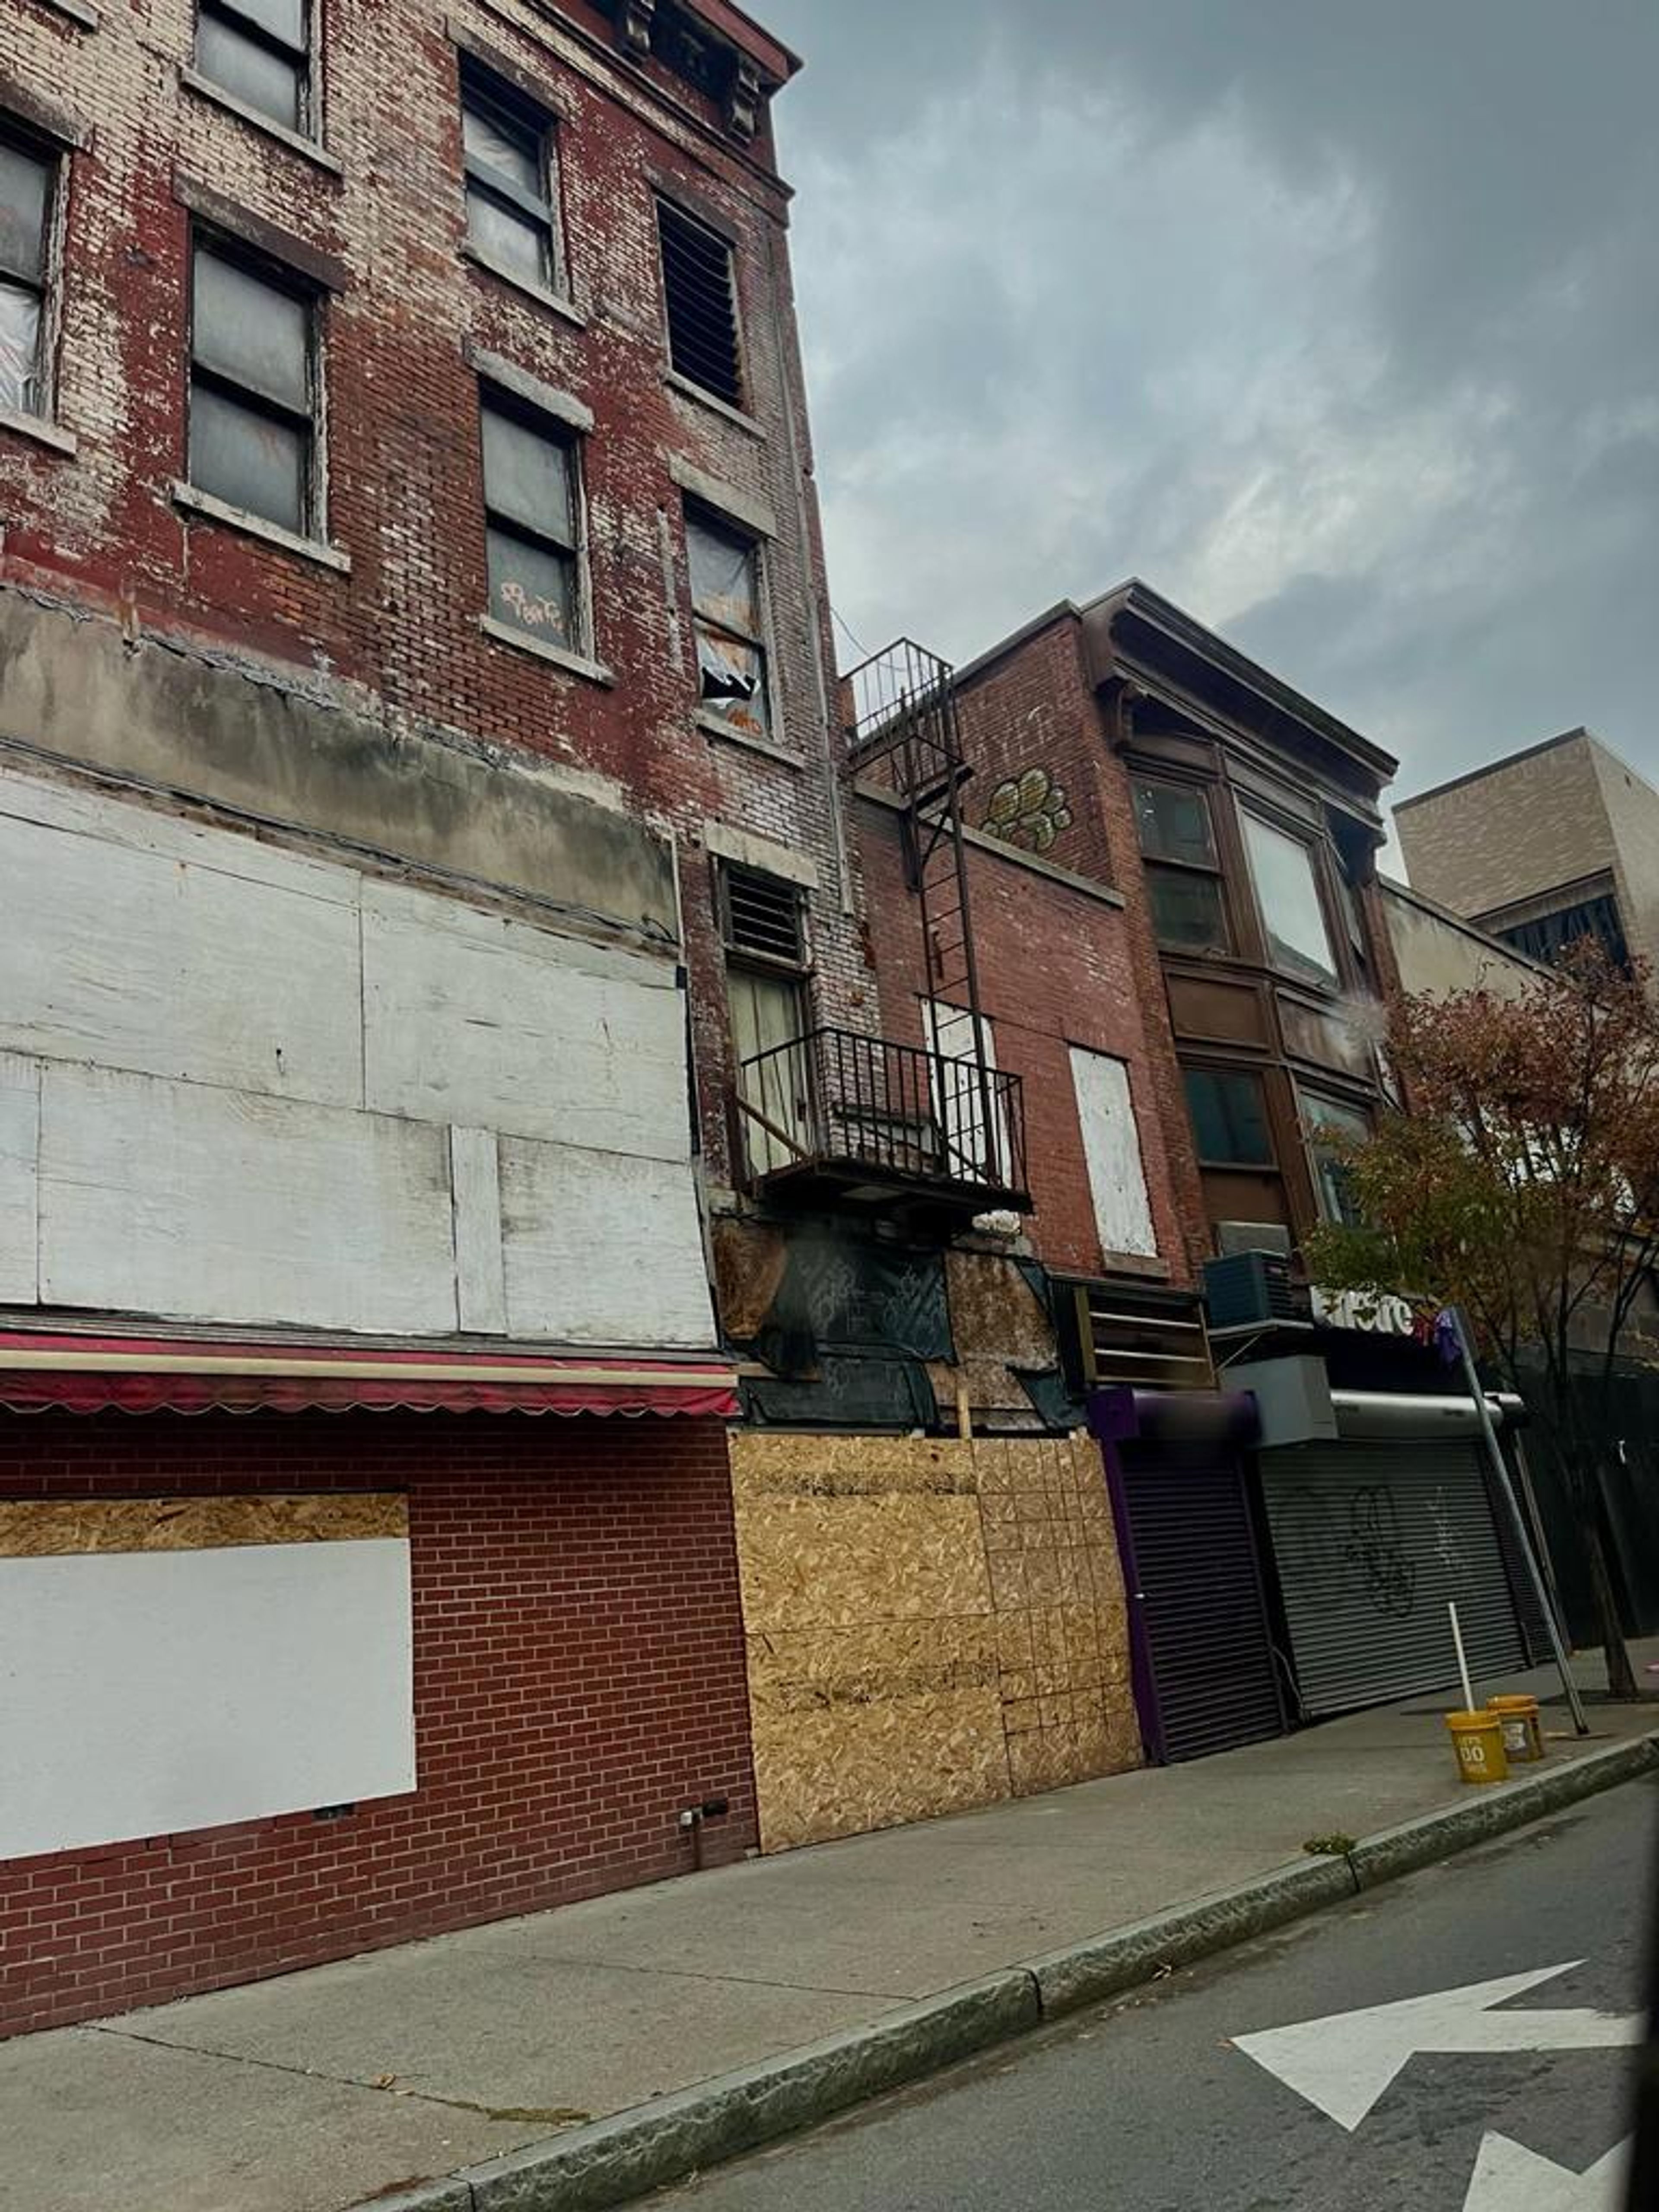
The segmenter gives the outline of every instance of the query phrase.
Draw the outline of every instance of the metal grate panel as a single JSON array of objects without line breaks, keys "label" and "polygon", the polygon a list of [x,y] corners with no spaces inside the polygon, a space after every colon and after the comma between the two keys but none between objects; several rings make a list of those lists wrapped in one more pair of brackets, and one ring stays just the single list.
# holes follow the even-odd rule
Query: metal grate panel
[{"label": "metal grate panel", "polygon": [[1479,1445],[1428,1439],[1312,1444],[1263,1452],[1259,1463],[1303,1711],[1310,1718],[1449,1688],[1457,1679],[1446,1607],[1455,1600],[1477,1689],[1527,1663]]}]

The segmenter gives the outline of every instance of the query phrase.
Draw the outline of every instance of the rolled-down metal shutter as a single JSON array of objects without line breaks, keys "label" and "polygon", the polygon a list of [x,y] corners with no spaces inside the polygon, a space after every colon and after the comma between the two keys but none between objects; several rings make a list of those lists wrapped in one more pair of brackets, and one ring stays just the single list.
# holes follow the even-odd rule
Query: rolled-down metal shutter
[{"label": "rolled-down metal shutter", "polygon": [[1258,1462],[1302,1708],[1309,1719],[1444,1688],[1457,1680],[1447,1603],[1455,1601],[1473,1674],[1486,1679],[1522,1668],[1527,1660],[1480,1446],[1444,1439],[1310,1444],[1262,1452]]},{"label": "rolled-down metal shutter", "polygon": [[1164,1763],[1182,1761],[1282,1734],[1285,1726],[1242,1468],[1234,1459],[1194,1462],[1128,1444],[1121,1449],[1116,1493],[1132,1611],[1139,1642],[1137,1684],[1143,1730],[1152,1758]]}]

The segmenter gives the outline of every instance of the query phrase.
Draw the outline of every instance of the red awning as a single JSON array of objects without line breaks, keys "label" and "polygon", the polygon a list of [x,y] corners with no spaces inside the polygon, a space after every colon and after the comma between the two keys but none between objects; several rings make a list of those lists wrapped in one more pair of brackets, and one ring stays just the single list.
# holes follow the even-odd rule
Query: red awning
[{"label": "red awning", "polygon": [[356,1410],[731,1417],[738,1410],[735,1375],[718,1360],[667,1361],[617,1355],[551,1357],[446,1351],[372,1351],[355,1346],[291,1346],[0,1333],[0,1407],[19,1413],[64,1410],[75,1413],[340,1412]]}]

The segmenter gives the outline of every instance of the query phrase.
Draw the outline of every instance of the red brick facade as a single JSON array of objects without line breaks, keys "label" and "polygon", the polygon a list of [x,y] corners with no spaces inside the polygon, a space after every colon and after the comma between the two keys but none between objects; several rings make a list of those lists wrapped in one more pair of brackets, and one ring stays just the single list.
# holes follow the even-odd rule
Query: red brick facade
[{"label": "red brick facade", "polygon": [[[295,692],[450,744],[527,754],[676,832],[707,1144],[717,1182],[725,1171],[729,1038],[703,823],[712,817],[815,856],[821,894],[814,920],[817,987],[827,1020],[847,1020],[867,978],[852,896],[845,901],[823,687],[832,653],[787,252],[786,191],[772,168],[769,121],[744,144],[717,103],[660,61],[629,53],[603,9],[574,0],[554,10],[473,0],[414,0],[392,9],[318,0],[321,160],[232,111],[193,81],[191,0],[100,11],[92,31],[33,0],[18,0],[0,73],[0,113],[51,133],[67,162],[53,415],[71,453],[0,421],[0,584],[36,592]],[[327,537],[349,571],[202,517],[174,497],[188,470],[189,242],[205,188],[304,272],[320,273]],[[479,630],[488,608],[478,393],[500,362],[568,396],[593,418],[580,441],[595,675],[580,674]],[[464,50],[527,88],[555,119],[567,309],[516,285],[467,255],[458,72]],[[688,468],[762,517],[777,746],[761,751],[700,727],[683,513]],[[739,416],[667,374],[656,195],[672,195],[730,234],[741,317],[745,408]]]},{"label": "red brick facade", "polygon": [[693,1844],[677,1822],[681,1809],[724,1796],[732,1810],[702,1829],[707,1863],[738,1856],[756,1841],[747,1705],[725,1431],[719,1423],[429,1415],[125,1417],[13,1419],[3,1486],[10,1497],[238,1494],[374,1488],[407,1491],[410,1522],[419,1788],[324,1820],[309,1813],[9,1863],[0,1868],[0,2034],[37,2029],[263,1976],[692,1869]]},{"label": "red brick facade", "polygon": [[[999,1068],[1023,1079],[1030,1187],[1036,1208],[1027,1226],[1036,1255],[1056,1272],[1097,1277],[1113,1263],[1101,1248],[1077,1107],[1070,1049],[1074,1045],[1121,1060],[1127,1065],[1164,1280],[1185,1285],[1191,1273],[1156,1079],[1156,1054],[1168,1048],[1144,1018],[1133,966],[1134,933],[1121,906],[1023,865],[1018,853],[999,854],[975,843],[969,854],[969,879],[981,996]],[[905,887],[900,817],[867,802],[860,809],[860,850],[871,910],[878,923],[884,1026],[895,1037],[923,1043],[926,981],[915,906]]]}]

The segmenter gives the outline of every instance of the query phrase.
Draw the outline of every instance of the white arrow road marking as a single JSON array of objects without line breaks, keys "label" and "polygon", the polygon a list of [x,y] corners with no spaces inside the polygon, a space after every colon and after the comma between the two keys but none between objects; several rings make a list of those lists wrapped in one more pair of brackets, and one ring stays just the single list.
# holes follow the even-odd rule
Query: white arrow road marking
[{"label": "white arrow road marking", "polygon": [[1413,2056],[1418,2053],[1486,2053],[1615,2047],[1640,2042],[1645,2026],[1638,2015],[1620,2017],[1587,2010],[1498,2012],[1492,2008],[1570,1972],[1576,1962],[1234,2039],[1237,2048],[1349,2131],[1358,2128]]},{"label": "white arrow road marking", "polygon": [[1502,2136],[1488,2134],[1485,2138],[1462,2212],[1617,2212],[1623,2201],[1624,2167],[1632,2144],[1622,2144],[1581,2176]]}]

